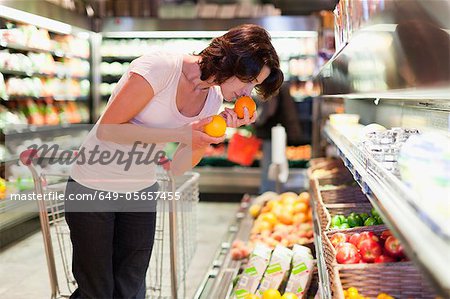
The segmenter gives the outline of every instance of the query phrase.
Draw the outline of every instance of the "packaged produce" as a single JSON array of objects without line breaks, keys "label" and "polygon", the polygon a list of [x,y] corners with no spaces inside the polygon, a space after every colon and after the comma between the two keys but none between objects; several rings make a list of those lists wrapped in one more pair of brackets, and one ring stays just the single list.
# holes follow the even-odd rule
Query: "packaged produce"
[{"label": "packaged produce", "polygon": [[292,269],[285,289],[285,293],[293,293],[299,298],[303,298],[308,288],[312,278],[313,272],[314,262],[311,250],[307,247],[295,244],[293,248]]},{"label": "packaged produce", "polygon": [[237,283],[235,289],[234,289],[232,298],[241,299],[245,298],[246,295],[255,293],[257,289],[263,275],[269,263],[271,252],[270,248],[262,244],[257,244],[254,249],[244,270],[241,277]]},{"label": "packaged produce", "polygon": [[268,267],[265,272],[262,280],[258,289],[258,293],[262,295],[266,290],[271,289],[278,289],[290,268],[293,253],[292,250],[280,245],[277,245],[274,250]]}]

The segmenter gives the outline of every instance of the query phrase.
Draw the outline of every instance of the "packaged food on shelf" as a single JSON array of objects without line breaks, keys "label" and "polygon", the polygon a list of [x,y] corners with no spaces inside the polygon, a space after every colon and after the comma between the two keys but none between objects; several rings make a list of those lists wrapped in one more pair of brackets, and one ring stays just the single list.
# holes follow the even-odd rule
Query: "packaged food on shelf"
[{"label": "packaged food on shelf", "polygon": [[26,124],[26,117],[24,120],[24,115],[20,115],[19,113],[15,113],[15,111],[9,111],[8,108],[4,107],[5,106],[0,105],[0,129],[2,130],[8,126],[10,126]]},{"label": "packaged food on shelf", "polygon": [[361,143],[361,149],[383,165],[386,169],[390,171],[395,175],[400,176],[398,161],[399,152],[404,144],[410,136],[419,134],[418,129],[393,128],[389,130],[382,130],[370,131],[366,133]]},{"label": "packaged food on shelf", "polygon": [[271,257],[269,264],[264,274],[257,291],[262,296],[264,292],[269,289],[279,289],[283,281],[286,280],[288,272],[290,269],[293,252],[289,249],[281,245],[277,245],[273,251]]},{"label": "packaged food on shelf", "polygon": [[0,200],[6,198],[7,187],[6,186],[6,182],[4,178],[0,177]]},{"label": "packaged food on shelf", "polygon": [[311,252],[310,248],[303,246],[295,244],[293,248],[292,268],[284,292],[287,293],[291,293],[295,294],[299,298],[304,298],[306,292],[312,279],[315,262]]},{"label": "packaged food on shelf", "polygon": [[360,116],[357,114],[349,114],[339,113],[337,114],[332,114],[329,116],[331,125],[355,125],[359,123]]},{"label": "packaged food on shelf", "polygon": [[232,298],[239,299],[243,299],[248,294],[254,294],[257,289],[261,279],[269,263],[270,258],[272,250],[268,247],[262,244],[257,244],[255,248],[251,254],[248,262],[233,291]]},{"label": "packaged food on shelf", "polygon": [[448,195],[450,194],[450,138],[445,134],[434,132],[428,132],[421,135],[413,135],[406,141],[400,150],[398,161],[401,178],[405,183],[416,195],[417,200],[423,212],[427,214],[450,236],[450,216]]}]

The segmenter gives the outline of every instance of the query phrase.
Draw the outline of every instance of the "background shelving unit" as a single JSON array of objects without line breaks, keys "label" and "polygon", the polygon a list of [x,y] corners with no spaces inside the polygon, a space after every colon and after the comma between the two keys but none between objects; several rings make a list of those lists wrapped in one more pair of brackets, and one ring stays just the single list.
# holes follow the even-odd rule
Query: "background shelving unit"
[{"label": "background shelving unit", "polygon": [[[449,100],[450,72],[448,68],[439,66],[444,61],[449,61],[450,52],[434,45],[439,42],[440,35],[433,36],[430,32],[443,32],[450,27],[448,20],[441,18],[439,12],[448,8],[448,3],[441,2],[429,7],[427,1],[416,1],[410,6],[397,5],[400,1],[379,2],[369,9],[361,6],[361,2],[341,0],[335,13],[335,32],[337,53],[325,64],[318,74],[317,79],[321,87],[321,95],[315,103],[315,116],[318,126],[315,132],[314,153],[319,156],[327,152],[340,157],[370,202],[379,212],[387,226],[401,242],[408,257],[431,284],[432,291],[446,298],[450,295],[450,273],[448,267],[449,261],[450,241],[445,221],[430,212],[430,198],[438,194],[431,183],[425,191],[430,194],[419,193],[410,180],[408,185],[405,177],[394,175],[359,145],[359,140],[363,134],[359,130],[364,126],[356,127],[334,126],[324,122],[330,113],[346,113],[359,115],[361,125],[376,123],[389,129],[394,127],[418,129],[422,134],[433,133],[448,139],[450,113]],[[410,40],[400,36],[399,31],[412,17],[419,26],[430,26],[428,33],[429,41],[420,35],[416,35],[415,43],[420,45],[423,60],[410,58],[417,48],[408,47]],[[319,254],[319,274],[323,288],[331,296],[327,274]],[[318,235],[318,252],[325,248]],[[438,63],[429,62],[428,57],[439,57]],[[420,61],[428,61],[420,69],[415,66]],[[443,33],[444,40],[449,37]],[[405,30],[414,30],[410,26]],[[409,73],[402,72],[407,68]]]},{"label": "background shelving unit", "polygon": [[93,103],[92,88],[92,74],[95,69],[91,55],[91,31],[44,18],[33,18],[23,11],[3,7],[0,16],[0,156],[0,183],[2,190],[6,184],[6,191],[0,193],[0,248],[36,228],[38,224],[34,201],[17,201],[11,200],[10,194],[25,194],[31,191],[33,186],[30,174],[23,172],[17,156],[31,144],[57,144],[66,149],[78,148],[89,128]]}]

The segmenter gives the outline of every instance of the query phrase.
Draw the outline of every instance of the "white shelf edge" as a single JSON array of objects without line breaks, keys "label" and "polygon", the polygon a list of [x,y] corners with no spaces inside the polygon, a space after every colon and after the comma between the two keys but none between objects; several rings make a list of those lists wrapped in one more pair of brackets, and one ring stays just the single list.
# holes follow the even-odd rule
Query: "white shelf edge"
[{"label": "white shelf edge", "polygon": [[402,184],[392,185],[388,184],[399,180],[386,170],[377,169],[382,173],[374,173],[368,170],[355,155],[358,151],[356,145],[348,146],[351,142],[329,125],[327,125],[324,130],[325,134],[331,141],[342,153],[344,162],[355,177],[356,181],[360,184],[371,202],[381,213],[383,219],[400,239],[410,257],[415,261],[430,275],[433,282],[439,287],[440,291],[450,296],[450,250],[450,242],[438,234],[419,218],[420,217],[411,205],[403,198],[399,198],[399,193],[405,196],[412,197],[411,192]]}]

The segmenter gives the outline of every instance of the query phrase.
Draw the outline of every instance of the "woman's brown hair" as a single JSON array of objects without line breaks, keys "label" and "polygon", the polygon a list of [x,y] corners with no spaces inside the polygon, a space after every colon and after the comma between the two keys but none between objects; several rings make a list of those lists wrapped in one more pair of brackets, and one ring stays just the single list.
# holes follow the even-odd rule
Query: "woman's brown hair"
[{"label": "woman's brown hair", "polygon": [[270,68],[270,74],[267,79],[255,87],[257,93],[265,99],[277,93],[284,79],[283,73],[280,69],[279,58],[271,42],[271,38],[265,29],[257,25],[249,24],[245,24],[231,29],[224,35],[213,39],[209,46],[199,53],[202,58],[200,62],[201,76],[201,80],[205,81],[213,77],[216,84],[221,84],[234,75],[243,82],[250,82],[256,79],[265,64]]}]

